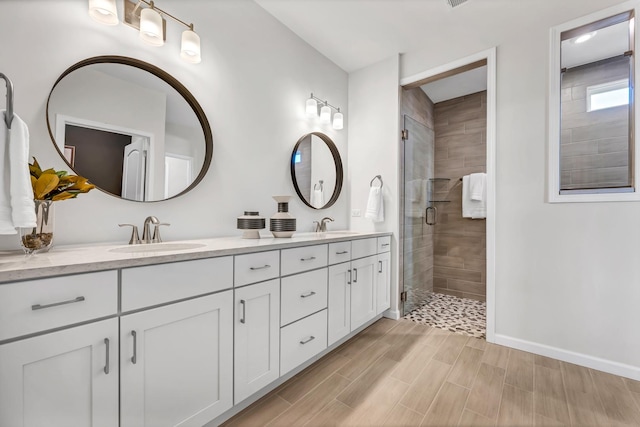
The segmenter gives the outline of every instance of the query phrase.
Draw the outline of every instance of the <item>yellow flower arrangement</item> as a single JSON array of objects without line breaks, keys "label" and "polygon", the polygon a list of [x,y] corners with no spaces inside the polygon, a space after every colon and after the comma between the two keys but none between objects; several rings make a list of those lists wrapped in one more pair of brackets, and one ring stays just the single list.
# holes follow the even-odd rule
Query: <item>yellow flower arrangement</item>
[{"label": "yellow flower arrangement", "polygon": [[56,171],[52,168],[43,171],[34,156],[33,163],[29,163],[29,168],[32,186],[35,200],[45,200],[60,201],[75,198],[81,193],[86,193],[95,188],[95,185],[89,183],[87,178],[75,175],[70,175],[65,171]]}]

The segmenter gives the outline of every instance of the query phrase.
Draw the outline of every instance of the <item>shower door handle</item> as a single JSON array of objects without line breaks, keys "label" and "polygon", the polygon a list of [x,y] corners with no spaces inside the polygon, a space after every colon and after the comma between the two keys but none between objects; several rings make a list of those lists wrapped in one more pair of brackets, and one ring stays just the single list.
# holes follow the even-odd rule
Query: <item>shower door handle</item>
[{"label": "shower door handle", "polygon": [[[437,210],[436,207],[427,207],[426,210],[425,217],[425,221],[427,225],[435,225],[436,223]],[[433,220],[429,221],[429,214],[430,210],[432,213],[432,219]]]}]

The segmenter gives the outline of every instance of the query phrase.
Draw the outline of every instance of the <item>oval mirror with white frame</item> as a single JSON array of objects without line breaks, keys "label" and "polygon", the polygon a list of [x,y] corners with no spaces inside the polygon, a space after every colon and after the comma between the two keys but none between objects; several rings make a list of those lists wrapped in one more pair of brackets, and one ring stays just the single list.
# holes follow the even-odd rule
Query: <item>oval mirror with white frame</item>
[{"label": "oval mirror with white frame", "polygon": [[341,192],[343,180],[343,171],[342,162],[338,151],[333,141],[325,134],[318,132],[314,132],[302,136],[294,147],[291,158],[291,176],[297,194],[302,201],[308,206],[315,209],[324,209],[333,205],[337,200]]},{"label": "oval mirror with white frame", "polygon": [[46,116],[49,132],[56,149],[76,174],[86,177],[102,191],[122,199],[144,202],[159,201],[174,198],[191,190],[202,180],[210,165],[213,149],[211,128],[203,110],[194,97],[178,80],[157,67],[135,59],[117,56],[101,56],[84,60],[70,67],[58,78],[49,95]]}]

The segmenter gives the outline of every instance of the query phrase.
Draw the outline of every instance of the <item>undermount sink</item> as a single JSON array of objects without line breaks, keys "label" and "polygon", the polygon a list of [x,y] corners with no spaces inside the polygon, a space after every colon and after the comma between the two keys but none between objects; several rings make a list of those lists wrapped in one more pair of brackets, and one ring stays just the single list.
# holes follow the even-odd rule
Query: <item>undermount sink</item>
[{"label": "undermount sink", "polygon": [[200,243],[172,243],[141,244],[135,245],[131,245],[109,249],[109,252],[120,253],[140,253],[163,252],[186,250],[205,247],[207,245]]}]

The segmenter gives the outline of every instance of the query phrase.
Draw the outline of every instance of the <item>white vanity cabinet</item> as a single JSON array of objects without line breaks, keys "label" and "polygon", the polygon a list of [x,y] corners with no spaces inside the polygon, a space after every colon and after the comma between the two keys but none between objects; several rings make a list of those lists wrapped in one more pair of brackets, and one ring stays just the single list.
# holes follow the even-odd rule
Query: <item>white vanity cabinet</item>
[{"label": "white vanity cabinet", "polygon": [[389,236],[378,238],[377,272],[376,277],[376,313],[382,313],[390,308],[391,304],[391,263],[390,240]]},{"label": "white vanity cabinet", "polygon": [[118,426],[118,320],[114,318],[6,344],[0,345],[0,426],[50,426],[55,427]]},{"label": "white vanity cabinet", "polygon": [[233,290],[223,292],[132,314],[122,316],[120,326],[121,426],[200,426],[231,408],[233,404],[232,399],[233,330],[232,319]]},{"label": "white vanity cabinet", "polygon": [[279,378],[280,328],[280,279],[271,280],[235,289],[234,304],[235,313],[234,322],[234,404],[238,403],[275,380]]}]

